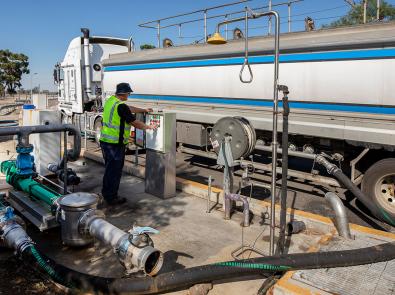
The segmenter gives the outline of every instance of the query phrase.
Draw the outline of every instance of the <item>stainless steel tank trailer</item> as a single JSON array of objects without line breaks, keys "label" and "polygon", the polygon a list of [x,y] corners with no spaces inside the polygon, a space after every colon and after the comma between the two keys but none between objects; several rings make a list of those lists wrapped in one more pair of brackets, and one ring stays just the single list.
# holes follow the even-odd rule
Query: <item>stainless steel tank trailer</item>
[{"label": "stainless steel tank trailer", "polygon": [[48,125],[0,128],[0,136],[17,135],[18,143],[16,149],[18,155],[16,159],[2,162],[0,166],[1,172],[6,175],[6,182],[14,187],[9,193],[8,201],[12,207],[5,207],[3,202],[1,203],[0,226],[0,239],[7,246],[17,251],[22,251],[31,241],[20,225],[14,221],[13,212],[13,207],[26,218],[41,230],[55,227],[60,225],[62,241],[66,245],[73,247],[92,245],[94,237],[113,248],[120,262],[124,266],[127,273],[137,270],[141,270],[148,275],[154,275],[161,269],[163,262],[163,256],[161,252],[154,248],[153,242],[149,235],[159,232],[149,227],[142,227],[134,226],[128,233],[105,221],[103,212],[97,209],[99,198],[96,194],[79,192],[70,194],[67,190],[67,176],[64,181],[64,189],[63,194],[41,181],[44,178],[35,172],[34,158],[31,154],[33,147],[29,142],[29,134],[36,133],[64,132],[67,140],[67,131],[74,136],[74,144],[72,149],[68,151],[66,146],[61,166],[65,169],[67,175],[67,161],[74,161],[79,158],[81,147],[80,131],[73,125],[67,124],[51,124]]}]

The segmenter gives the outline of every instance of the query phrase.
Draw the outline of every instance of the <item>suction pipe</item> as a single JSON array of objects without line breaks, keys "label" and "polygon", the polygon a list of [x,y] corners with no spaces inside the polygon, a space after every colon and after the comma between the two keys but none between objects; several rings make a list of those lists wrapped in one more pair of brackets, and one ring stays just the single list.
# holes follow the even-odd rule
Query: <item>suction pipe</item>
[{"label": "suction pipe", "polygon": [[75,161],[79,158],[81,150],[81,139],[80,130],[72,124],[50,124],[46,125],[29,126],[17,127],[8,127],[0,128],[0,136],[14,135],[18,135],[18,145],[23,147],[29,146],[29,135],[39,133],[62,132],[69,132],[73,135],[74,139],[73,144],[74,142],[73,149],[67,151],[67,155],[68,161]]},{"label": "suction pipe", "polygon": [[92,98],[91,79],[90,57],[89,48],[89,29],[85,28],[81,28],[81,32],[83,33],[83,39],[84,59],[85,79],[85,92],[89,100],[90,99]]}]

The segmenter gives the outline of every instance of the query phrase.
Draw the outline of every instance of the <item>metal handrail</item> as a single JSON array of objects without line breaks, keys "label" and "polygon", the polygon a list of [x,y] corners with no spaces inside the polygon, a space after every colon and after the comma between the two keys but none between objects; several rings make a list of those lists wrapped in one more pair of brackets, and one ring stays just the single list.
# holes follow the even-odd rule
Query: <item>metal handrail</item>
[{"label": "metal handrail", "polygon": [[217,9],[225,7],[233,6],[239,4],[253,1],[251,0],[240,0],[242,1],[233,2],[225,4],[197,10],[192,12],[184,13],[173,16],[163,18],[154,20],[139,24],[139,27],[143,27],[156,29],[158,27],[147,26],[148,24],[152,24],[160,22],[167,20],[176,18],[180,17],[208,11]]},{"label": "metal handrail", "polygon": [[[204,39],[206,43],[207,37],[207,20],[219,18],[223,18],[227,19],[228,17],[243,13],[245,12],[245,10],[235,11],[211,16],[207,16],[208,11],[217,9],[225,7],[234,6],[239,4],[246,3],[253,0],[244,0],[216,6],[215,6],[177,15],[154,20],[139,24],[138,27],[148,28],[157,30],[157,40],[158,48],[162,47],[161,46],[160,38],[162,29],[173,27],[179,27],[179,36],[181,39],[181,29],[182,25],[203,21],[204,21]],[[288,31],[291,32],[291,6],[292,4],[304,1],[305,0],[289,0],[289,1],[273,4],[258,7],[251,9],[254,11],[269,9],[270,10],[274,7],[284,6],[288,6]],[[162,22],[181,17],[196,14],[198,13],[203,13],[203,17],[191,20],[187,20],[162,26]],[[148,24],[156,24],[155,26],[151,26]],[[270,30],[271,25],[269,27],[269,34],[271,33]],[[269,20],[270,24],[272,22]]]}]

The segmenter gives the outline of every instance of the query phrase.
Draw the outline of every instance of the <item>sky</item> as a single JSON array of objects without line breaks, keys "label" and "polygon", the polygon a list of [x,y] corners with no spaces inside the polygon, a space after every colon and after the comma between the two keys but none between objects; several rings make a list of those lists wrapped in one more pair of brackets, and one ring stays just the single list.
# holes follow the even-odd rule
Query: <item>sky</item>
[{"label": "sky", "polygon": [[[25,75],[22,80],[23,88],[30,89],[31,80],[34,87],[40,85],[41,89],[55,90],[52,75],[54,65],[63,58],[69,42],[75,37],[80,36],[80,28],[85,27],[90,29],[91,35],[127,38],[132,36],[138,46],[147,43],[156,45],[156,30],[137,27],[140,23],[165,17],[237,1],[238,0],[139,0],[69,0],[65,1],[43,0],[2,0],[0,14],[0,49],[8,49],[14,52],[23,53],[29,57],[31,73],[38,73],[31,79],[30,75]],[[343,0],[305,0],[292,5],[292,30],[296,31],[304,29],[303,18],[310,16],[315,19],[316,27],[332,21],[345,14],[349,9],[349,5]],[[179,38],[179,32],[177,27],[162,30],[162,36],[171,38],[175,44],[183,44],[190,43],[203,37],[203,22],[198,22],[181,27],[183,38]],[[266,20],[260,19],[250,23],[251,35],[266,34],[268,29]],[[241,4],[231,7],[209,11],[208,16],[242,10],[245,4]],[[288,15],[286,6],[274,8],[280,13],[283,31],[288,30],[287,19]],[[247,3],[250,8],[266,6],[269,0],[253,0]],[[168,21],[167,23],[200,18],[201,13],[187,17]],[[208,21],[208,32],[212,33],[215,29],[215,25],[220,19]],[[273,0],[273,4],[285,2],[287,0]],[[395,0],[386,0],[390,4],[395,5]],[[235,25],[243,29],[243,23]]]}]

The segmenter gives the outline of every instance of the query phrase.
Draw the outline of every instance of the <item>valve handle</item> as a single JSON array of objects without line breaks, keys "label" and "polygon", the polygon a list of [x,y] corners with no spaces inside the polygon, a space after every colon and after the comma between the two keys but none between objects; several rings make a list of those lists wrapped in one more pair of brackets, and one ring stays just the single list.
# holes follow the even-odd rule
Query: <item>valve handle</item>
[{"label": "valve handle", "polygon": [[[251,83],[253,80],[253,73],[250,64],[248,60],[248,58],[245,58],[241,69],[239,74],[239,78],[242,83]],[[243,78],[243,74],[246,64],[249,71],[250,77],[248,80],[244,80]]]},{"label": "valve handle", "polygon": [[147,227],[133,226],[133,228],[128,232],[131,233],[132,235],[136,235],[147,234],[159,234],[159,231],[151,227]]}]

